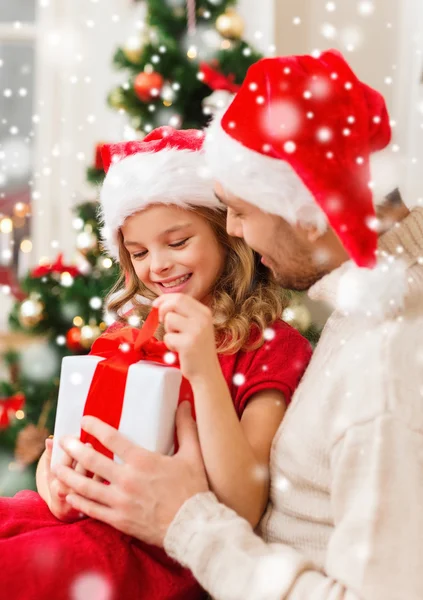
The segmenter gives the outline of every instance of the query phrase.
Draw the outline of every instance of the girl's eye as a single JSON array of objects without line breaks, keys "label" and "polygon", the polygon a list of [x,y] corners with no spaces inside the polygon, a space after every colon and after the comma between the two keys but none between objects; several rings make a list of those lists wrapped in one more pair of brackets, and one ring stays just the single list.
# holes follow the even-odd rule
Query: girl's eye
[{"label": "girl's eye", "polygon": [[185,238],[185,239],[175,243],[169,244],[169,246],[175,248],[183,246],[189,239],[190,238]]},{"label": "girl's eye", "polygon": [[144,258],[147,253],[147,251],[143,251],[132,255],[132,258],[135,259]]}]

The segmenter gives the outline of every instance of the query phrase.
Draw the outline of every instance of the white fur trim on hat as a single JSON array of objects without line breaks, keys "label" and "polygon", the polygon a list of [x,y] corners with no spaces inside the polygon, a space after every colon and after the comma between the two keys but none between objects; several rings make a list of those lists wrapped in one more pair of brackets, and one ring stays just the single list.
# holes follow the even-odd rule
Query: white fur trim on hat
[{"label": "white fur trim on hat", "polygon": [[265,212],[280,216],[292,224],[301,223],[314,225],[323,233],[327,228],[327,219],[323,211],[317,204],[312,194],[292,167],[285,161],[263,155],[242,145],[225,132],[221,125],[221,115],[218,115],[207,130],[204,148],[207,165],[211,170],[214,177],[229,191],[241,199],[256,206]]},{"label": "white fur trim on hat", "polygon": [[392,152],[392,147],[389,147],[377,152],[370,154],[370,160],[372,187],[373,196],[375,205],[383,203],[387,195],[400,186],[401,182],[401,170],[400,166],[401,158],[400,154]]},{"label": "white fur trim on hat", "polygon": [[100,216],[103,222],[102,234],[105,247],[110,255],[118,259],[117,233],[127,217],[144,209],[149,205],[160,203],[175,205],[183,208],[206,207],[219,209],[223,208],[214,195],[210,171],[205,166],[204,156],[201,152],[171,148],[167,148],[157,152],[139,153],[130,156],[112,165],[107,174],[100,193]]},{"label": "white fur trim on hat", "polygon": [[347,314],[354,315],[363,315],[380,320],[396,314],[403,307],[407,286],[406,265],[403,261],[396,259],[391,255],[380,261],[374,269],[360,268],[352,263],[348,263],[348,267],[339,279],[335,304],[337,308]]}]

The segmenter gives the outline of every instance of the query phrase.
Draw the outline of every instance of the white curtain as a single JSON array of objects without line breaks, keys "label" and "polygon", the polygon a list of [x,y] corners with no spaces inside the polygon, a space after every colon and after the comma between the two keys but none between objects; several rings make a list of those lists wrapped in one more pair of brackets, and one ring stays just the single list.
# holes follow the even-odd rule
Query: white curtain
[{"label": "white curtain", "polygon": [[52,257],[62,250],[67,260],[72,258],[75,242],[75,231],[72,226],[73,207],[94,193],[85,183],[85,168],[93,162],[95,143],[116,139],[122,135],[123,118],[106,107],[106,95],[115,82],[122,79],[122,75],[113,74],[111,63],[113,53],[119,44],[123,44],[135,26],[133,14],[134,6],[131,0],[61,0],[45,2],[38,12],[37,73],[37,96],[34,110],[36,123],[34,193],[32,202],[33,210],[33,224],[32,228],[33,246],[32,259],[35,264],[43,257]]}]

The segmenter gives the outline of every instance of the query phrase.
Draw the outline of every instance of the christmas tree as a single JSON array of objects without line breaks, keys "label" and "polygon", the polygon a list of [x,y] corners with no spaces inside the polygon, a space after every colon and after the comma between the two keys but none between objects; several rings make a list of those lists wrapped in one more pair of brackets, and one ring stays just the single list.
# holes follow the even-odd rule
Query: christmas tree
[{"label": "christmas tree", "polygon": [[51,264],[42,264],[33,269],[20,283],[20,290],[24,298],[16,302],[8,320],[12,331],[29,334],[24,343],[28,345],[19,352],[9,351],[3,358],[9,367],[10,373],[9,381],[0,382],[0,445],[2,459],[0,463],[0,493],[4,495],[14,492],[22,486],[33,488],[35,465],[44,448],[44,440],[53,431],[58,390],[61,361],[65,355],[88,353],[93,342],[107,326],[103,318],[103,300],[117,279],[117,268],[108,257],[102,254],[99,238],[99,228],[96,218],[96,204],[86,203],[77,207],[73,224],[77,232],[77,243],[78,257],[75,264],[64,264],[61,254]]},{"label": "christmas tree", "polygon": [[[21,353],[11,352],[5,357],[10,367],[10,381],[2,383],[0,389],[0,447],[3,451],[3,459],[0,463],[0,494],[13,493],[21,487],[34,487],[35,464],[43,449],[45,437],[53,431],[61,362],[65,355],[88,352],[92,343],[108,325],[103,319],[103,300],[117,278],[116,266],[101,252],[95,202],[78,207],[74,225],[77,230],[77,248],[80,256],[77,265],[65,265],[60,254],[51,264],[37,266],[20,284],[26,298],[17,302],[10,317],[12,328],[35,336],[35,342]],[[247,68],[262,56],[243,39],[244,24],[233,0],[146,0],[146,18],[139,28],[139,36],[132,38],[114,54],[113,63],[125,75],[126,81],[111,91],[107,100],[111,108],[126,113],[133,139],[140,139],[154,128],[165,125],[181,128],[200,128],[205,126],[217,109],[224,108],[243,81]],[[284,313],[284,318],[313,341],[317,340],[318,332],[311,321],[310,313],[297,294],[293,294],[291,303]],[[95,163],[88,169],[87,178],[92,184],[99,185],[104,177],[100,142],[95,150]]]},{"label": "christmas tree", "polygon": [[[110,91],[107,102],[112,109],[124,112],[127,116],[135,138],[141,138],[157,126],[170,125],[176,128],[201,128],[207,125],[215,112],[226,107],[242,82],[249,67],[263,56],[242,38],[244,31],[244,22],[236,10],[236,0],[146,0],[147,10],[145,22],[140,24],[140,36],[131,38],[124,46],[117,49],[113,61],[116,68],[125,74],[126,82]],[[284,311],[284,319],[303,333],[313,344],[317,343],[320,331],[312,321],[311,315],[300,294],[292,293],[290,306]],[[101,143],[95,151],[95,162],[87,171],[87,179],[94,184],[100,184],[104,177],[101,155]]]},{"label": "christmas tree", "polygon": [[[125,112],[136,137],[141,137],[156,127],[167,125],[184,129],[205,127],[216,108],[224,108],[245,77],[247,69],[262,56],[243,39],[244,22],[236,10],[234,0],[146,0],[147,12],[145,22],[141,24],[139,36],[130,38],[123,47],[117,49],[113,61],[116,68],[125,74],[126,82],[110,91],[108,102],[111,108]],[[101,182],[103,175],[100,153],[97,152],[95,165],[89,169],[88,178],[93,183]]]}]

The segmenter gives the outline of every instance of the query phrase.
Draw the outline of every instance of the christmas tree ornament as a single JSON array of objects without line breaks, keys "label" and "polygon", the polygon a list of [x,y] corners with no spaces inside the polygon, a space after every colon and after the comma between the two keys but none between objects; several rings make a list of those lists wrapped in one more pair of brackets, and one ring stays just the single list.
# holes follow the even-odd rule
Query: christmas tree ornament
[{"label": "christmas tree ornament", "polygon": [[307,307],[303,304],[292,304],[286,308],[283,312],[282,317],[284,321],[285,321],[294,327],[299,331],[304,332],[308,330],[312,322],[311,314]]},{"label": "christmas tree ornament", "polygon": [[21,303],[19,310],[18,318],[20,323],[22,327],[27,328],[31,328],[37,326],[43,318],[43,314],[45,307],[43,303],[39,298],[39,294],[31,294],[29,298]]},{"label": "christmas tree ornament", "polygon": [[49,339],[44,338],[40,338],[40,340],[23,349],[20,355],[20,372],[23,378],[33,383],[34,385],[42,383],[44,384],[50,381],[60,369],[61,356],[56,343],[52,344]]},{"label": "christmas tree ornament", "polygon": [[143,49],[144,44],[142,38],[137,36],[131,36],[127,41],[125,45],[122,49],[123,53],[129,62],[133,63],[138,63],[141,61]]},{"label": "christmas tree ornament", "polygon": [[244,33],[245,25],[243,20],[241,16],[232,8],[228,8],[225,12],[217,18],[216,23],[216,28],[222,37],[233,39],[240,39]]},{"label": "christmas tree ornament", "polygon": [[80,273],[79,269],[73,265],[68,265],[64,264],[63,259],[63,255],[61,252],[56,259],[54,263],[46,264],[42,264],[32,270],[31,277],[36,278],[42,278],[48,275],[60,275],[66,272],[70,274],[73,277],[77,277]]},{"label": "christmas tree ornament", "polygon": [[74,279],[71,274],[67,272],[63,272],[60,276],[60,284],[64,287],[70,287],[73,285],[74,281]]},{"label": "christmas tree ornament", "polygon": [[175,99],[176,95],[176,93],[172,86],[168,83],[166,83],[163,87],[160,95],[162,99],[165,106],[171,106]]},{"label": "christmas tree ornament", "polygon": [[48,428],[41,428],[31,423],[22,429],[17,435],[15,449],[15,459],[20,465],[27,466],[33,463],[39,459],[45,448],[45,441],[49,434]]},{"label": "christmas tree ornament", "polygon": [[[30,212],[30,208],[29,204],[22,202],[17,202],[14,206],[13,211],[15,216],[18,218],[22,219],[26,217]],[[16,227],[16,222],[15,225]]]},{"label": "christmas tree ornament", "polygon": [[164,83],[164,79],[160,73],[154,71],[150,72],[144,72],[140,73],[135,77],[134,84],[134,92],[141,101],[148,102],[159,95]]},{"label": "christmas tree ornament", "polygon": [[15,418],[18,411],[22,411],[22,409],[25,404],[25,395],[21,393],[17,393],[13,395],[8,397],[0,397],[0,429],[7,429],[10,425],[11,419]]},{"label": "christmas tree ornament", "polygon": [[117,110],[124,109],[126,105],[124,91],[121,87],[117,87],[109,94],[108,98],[108,102],[111,107]]},{"label": "christmas tree ornament", "polygon": [[80,343],[84,349],[89,350],[94,342],[101,334],[101,330],[99,326],[94,322],[90,322],[90,324],[86,325],[81,328]]},{"label": "christmas tree ornament", "polygon": [[81,344],[81,329],[78,327],[71,327],[66,334],[66,346],[71,350],[76,351],[80,351],[84,348]]},{"label": "christmas tree ornament", "polygon": [[15,447],[15,461],[21,466],[28,466],[38,460],[45,448],[45,441],[49,434],[46,424],[48,416],[52,407],[52,400],[47,400],[44,404],[39,417],[37,425],[32,423],[23,428],[17,435]]},{"label": "christmas tree ornament", "polygon": [[76,240],[76,246],[80,253],[85,256],[97,248],[98,244],[98,240],[97,236],[92,232],[92,226],[86,225],[83,231],[78,234]]}]

